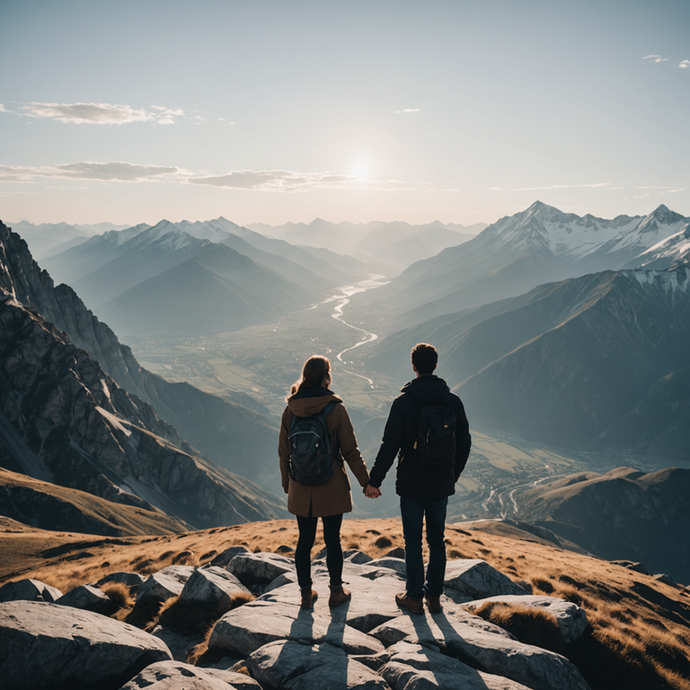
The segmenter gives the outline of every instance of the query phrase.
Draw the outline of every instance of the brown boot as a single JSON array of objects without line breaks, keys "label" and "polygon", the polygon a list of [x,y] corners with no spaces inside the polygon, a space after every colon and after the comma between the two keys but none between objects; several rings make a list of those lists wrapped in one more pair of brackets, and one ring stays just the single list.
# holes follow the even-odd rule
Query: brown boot
[{"label": "brown boot", "polygon": [[336,607],[342,604],[351,599],[351,591],[345,590],[342,586],[337,590],[331,590],[331,591],[328,603],[329,607]]},{"label": "brown boot", "polygon": [[318,598],[318,593],[313,589],[308,590],[302,590],[301,595],[301,609],[311,609]]},{"label": "brown boot", "polygon": [[442,611],[442,607],[439,596],[431,596],[427,594],[425,597],[428,610],[432,613],[438,613]]},{"label": "brown boot", "polygon": [[424,614],[424,609],[423,602],[420,600],[415,600],[410,598],[408,592],[401,592],[395,595],[395,601],[400,608],[406,609],[415,614]]}]

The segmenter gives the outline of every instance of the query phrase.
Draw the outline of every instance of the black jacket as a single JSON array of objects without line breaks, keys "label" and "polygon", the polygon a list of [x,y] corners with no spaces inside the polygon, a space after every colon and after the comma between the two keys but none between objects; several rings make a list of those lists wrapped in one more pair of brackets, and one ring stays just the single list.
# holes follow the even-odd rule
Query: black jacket
[{"label": "black jacket", "polygon": [[[394,400],[384,431],[382,443],[370,474],[370,485],[380,487],[397,454],[396,494],[416,500],[442,498],[455,493],[455,484],[466,464],[471,445],[469,427],[462,402],[459,397],[452,393],[444,380],[434,375],[426,375],[415,378],[403,387],[401,395]],[[456,458],[454,466],[443,470],[430,471],[420,466],[413,447],[417,437],[420,410],[423,405],[444,404],[449,401],[456,414]]]}]

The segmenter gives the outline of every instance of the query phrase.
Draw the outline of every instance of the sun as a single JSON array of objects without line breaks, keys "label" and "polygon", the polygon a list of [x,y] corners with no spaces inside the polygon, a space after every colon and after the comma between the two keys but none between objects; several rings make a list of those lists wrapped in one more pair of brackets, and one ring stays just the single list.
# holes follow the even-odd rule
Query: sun
[{"label": "sun", "polygon": [[369,168],[367,161],[361,160],[356,162],[352,169],[352,173],[355,177],[360,178],[364,178],[367,176]]}]

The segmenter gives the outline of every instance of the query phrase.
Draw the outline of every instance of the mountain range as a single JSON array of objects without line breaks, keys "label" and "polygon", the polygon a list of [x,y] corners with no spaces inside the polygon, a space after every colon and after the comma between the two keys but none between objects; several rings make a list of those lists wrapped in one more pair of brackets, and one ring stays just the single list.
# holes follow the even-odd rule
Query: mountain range
[{"label": "mountain range", "polygon": [[690,259],[690,247],[678,238],[675,242],[676,251],[669,251],[664,242],[675,236],[684,237],[690,220],[661,206],[646,217],[619,216],[612,220],[564,213],[538,201],[523,212],[504,218],[489,226],[474,238],[458,246],[446,248],[435,256],[414,263],[385,286],[355,298],[352,302],[361,308],[389,315],[387,327],[390,332],[425,321],[435,316],[455,313],[508,297],[520,295],[541,284],[608,269],[634,268],[643,263],[658,269],[681,265]]},{"label": "mountain range", "polygon": [[[160,506],[190,524],[204,524],[207,519],[229,523],[284,513],[280,500],[248,481],[214,465],[180,437],[176,429],[158,417],[150,402],[170,421],[179,425],[185,435],[227,468],[242,471],[271,485],[276,481],[274,431],[266,417],[183,384],[171,384],[140,367],[127,347],[121,345],[110,329],[87,310],[71,288],[64,285],[54,287],[51,277],[34,262],[24,241],[0,223],[0,289],[2,293],[3,345],[2,430],[3,460],[9,469],[91,492],[108,499]],[[169,466],[164,476],[158,476],[166,462]],[[252,463],[247,463],[247,449],[251,449]]]},{"label": "mountain range", "polygon": [[41,259],[86,241],[90,236],[113,230],[124,230],[129,225],[118,225],[107,222],[92,224],[46,223],[36,225],[25,220],[17,223],[9,223],[27,242],[30,246],[34,257]]},{"label": "mountain range", "polygon": [[48,258],[43,262],[52,276],[69,284],[117,331],[149,332],[154,331],[175,332],[233,330],[277,319],[288,312],[307,307],[334,287],[338,278],[345,280],[345,274],[335,264],[278,240],[269,240],[219,217],[216,221],[174,224],[164,220],[152,227],[145,225],[105,233]]},{"label": "mountain range", "polygon": [[[530,440],[562,447],[622,447],[683,457],[690,441],[690,402],[686,369],[690,364],[690,267],[664,271],[607,271],[540,286],[525,294],[454,314],[437,317],[383,339],[367,366],[403,379],[409,375],[409,351],[416,342],[429,341],[437,346],[441,364],[438,370],[464,401],[472,422],[484,428],[508,432]],[[648,399],[669,414],[640,414]],[[635,433],[623,433],[634,426]]]},{"label": "mountain range", "polygon": [[287,223],[281,226],[271,226],[259,223],[249,224],[248,227],[264,235],[284,239],[294,244],[327,249],[340,254],[348,254],[369,262],[375,262],[382,272],[392,271],[396,272],[414,262],[434,255],[444,248],[457,245],[468,240],[486,227],[484,222],[465,227],[459,224],[443,224],[438,221],[421,225],[415,225],[404,222],[374,222],[354,224],[349,222],[333,223],[317,218],[309,223]]}]

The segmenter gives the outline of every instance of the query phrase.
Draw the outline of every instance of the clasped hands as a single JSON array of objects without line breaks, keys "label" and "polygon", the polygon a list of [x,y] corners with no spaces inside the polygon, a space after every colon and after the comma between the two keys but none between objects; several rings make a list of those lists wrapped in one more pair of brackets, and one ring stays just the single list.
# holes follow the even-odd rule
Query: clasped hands
[{"label": "clasped hands", "polygon": [[374,487],[368,484],[364,489],[364,494],[369,498],[375,499],[383,495],[378,487]]}]

